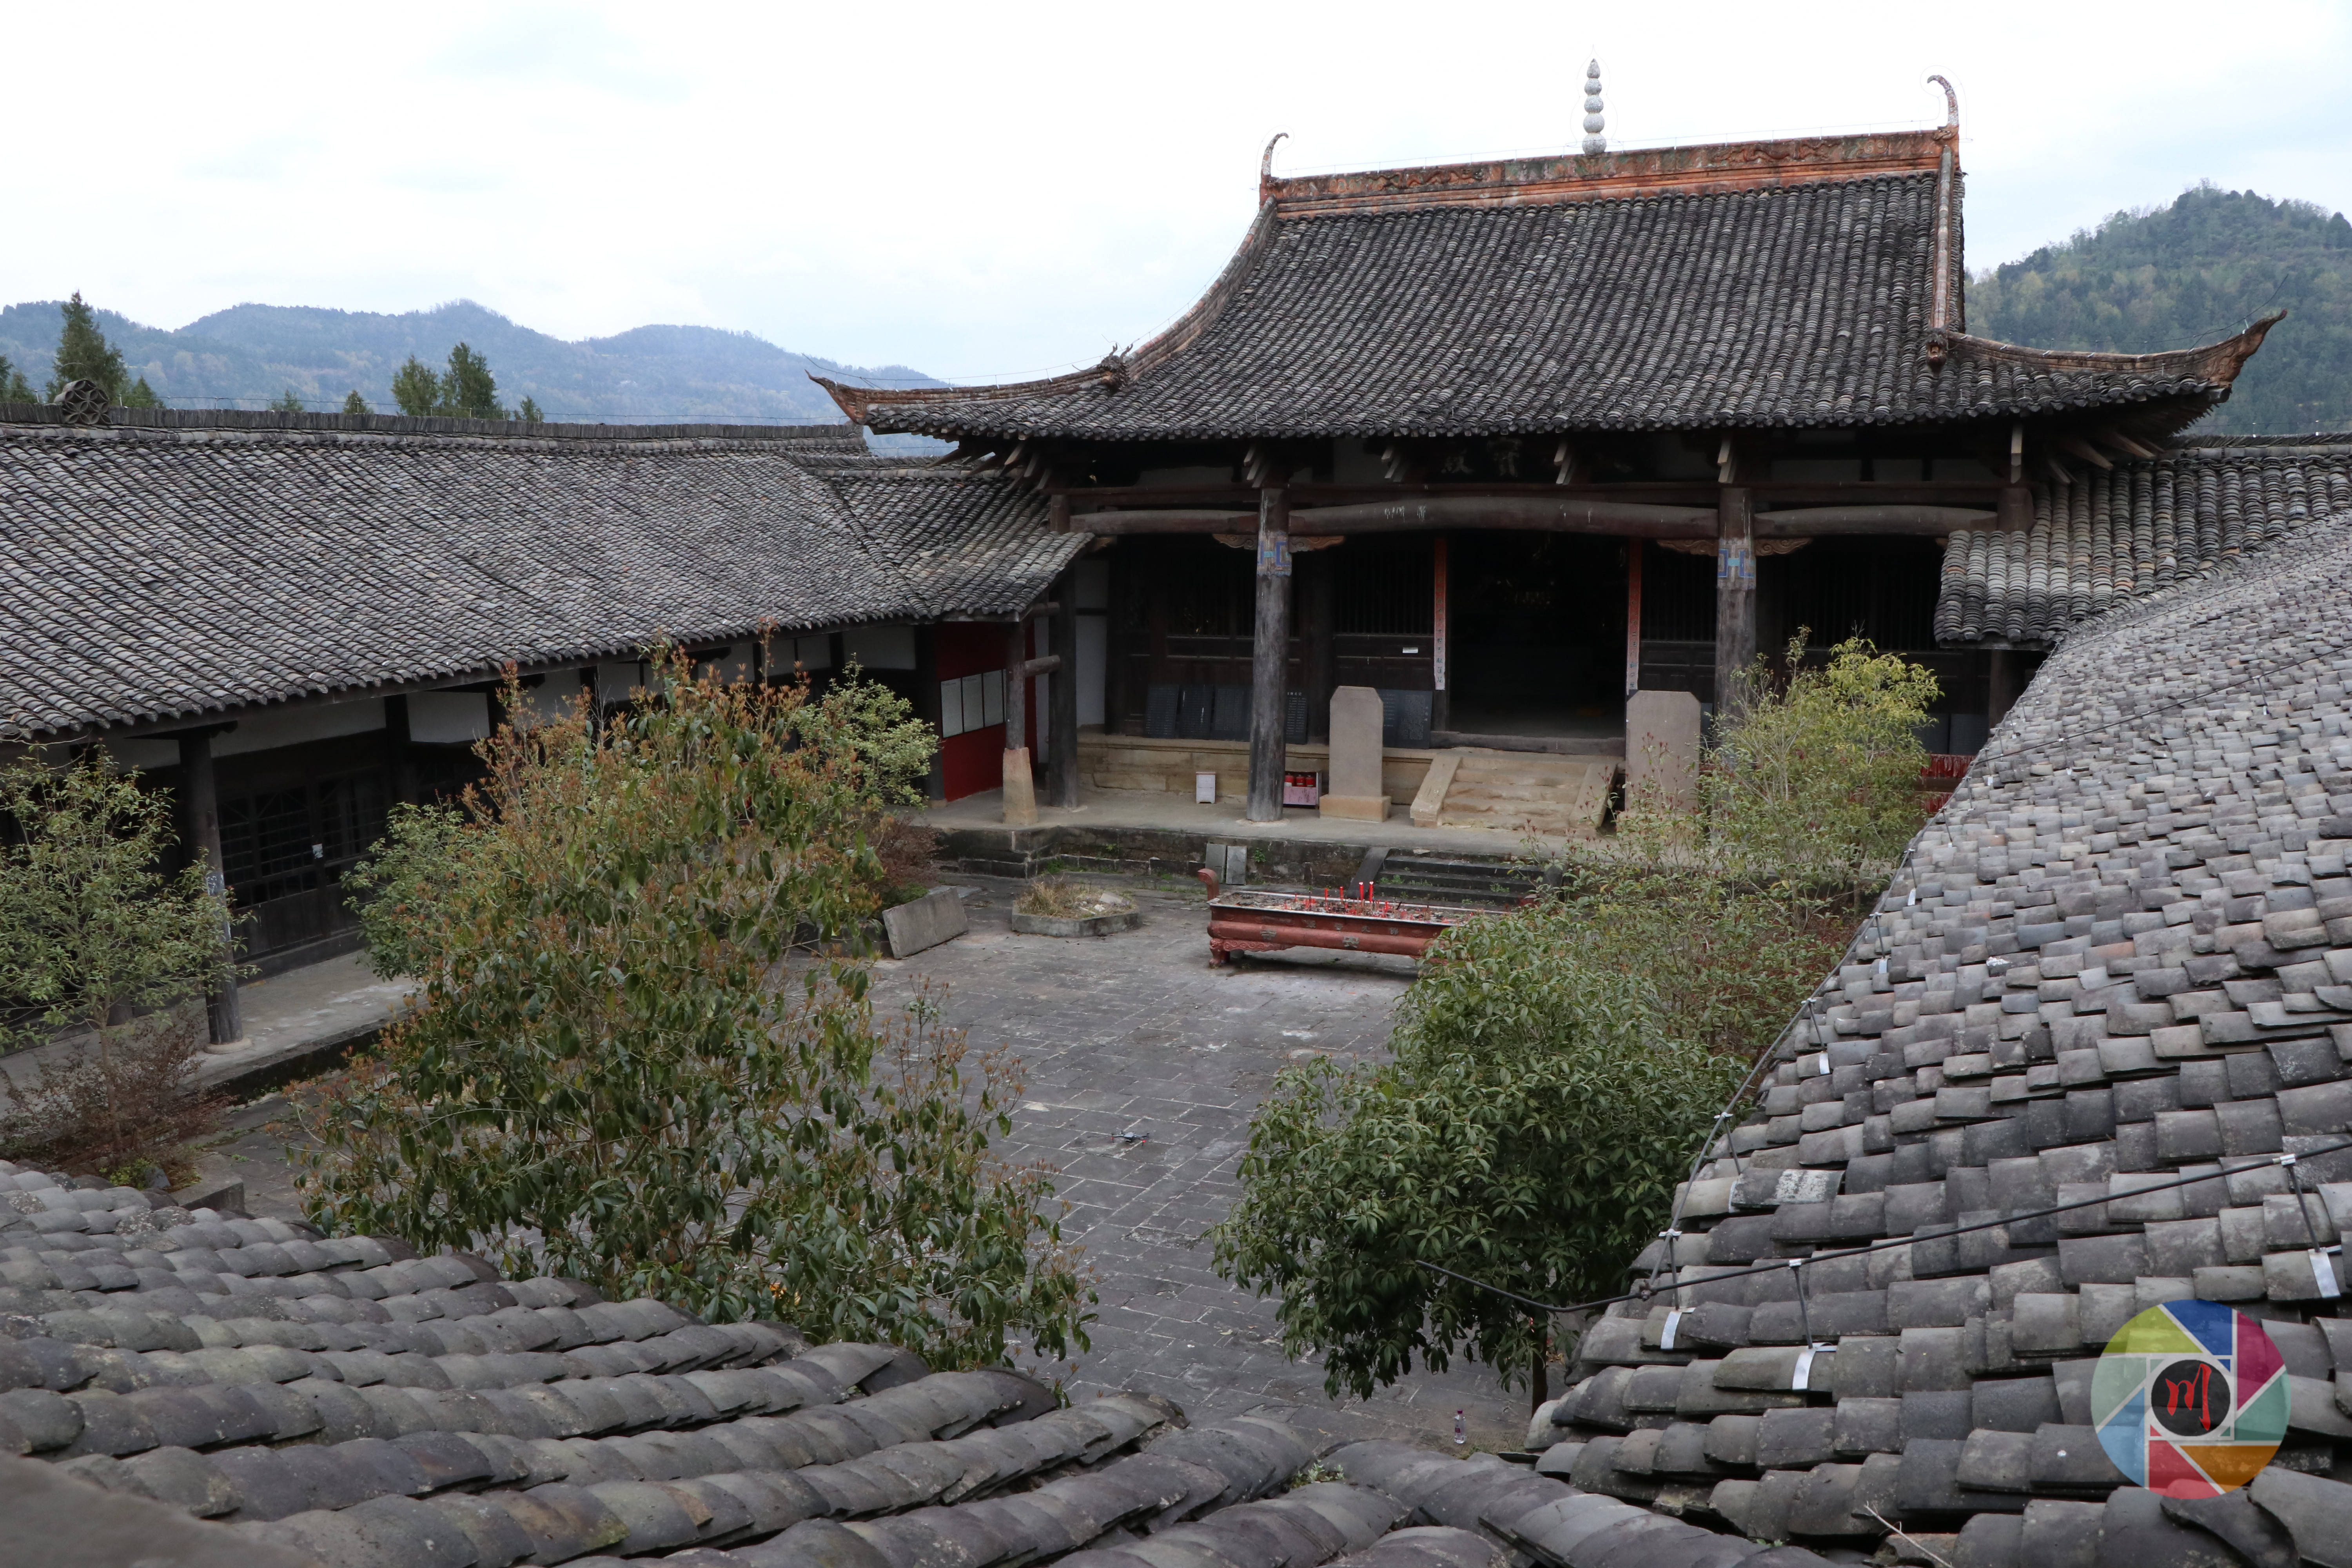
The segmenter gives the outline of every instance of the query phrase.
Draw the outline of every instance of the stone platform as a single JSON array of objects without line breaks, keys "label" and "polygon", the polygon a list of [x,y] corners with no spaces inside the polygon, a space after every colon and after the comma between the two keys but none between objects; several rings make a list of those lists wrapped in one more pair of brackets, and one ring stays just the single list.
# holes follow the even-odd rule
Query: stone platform
[{"label": "stone platform", "polygon": [[1002,794],[991,791],[928,808],[921,820],[942,834],[941,863],[970,874],[1027,878],[1050,870],[1188,877],[1203,863],[1203,849],[1211,843],[1247,846],[1253,880],[1311,887],[1344,885],[1375,848],[1402,858],[1418,854],[1456,860],[1500,862],[1555,848],[1560,838],[1488,828],[1415,826],[1401,804],[1383,823],[1324,818],[1311,809],[1289,808],[1278,824],[1244,821],[1237,802],[1207,806],[1169,795],[1144,791],[1082,789],[1079,807],[1039,806],[1034,826],[1011,827],[1002,823]]}]

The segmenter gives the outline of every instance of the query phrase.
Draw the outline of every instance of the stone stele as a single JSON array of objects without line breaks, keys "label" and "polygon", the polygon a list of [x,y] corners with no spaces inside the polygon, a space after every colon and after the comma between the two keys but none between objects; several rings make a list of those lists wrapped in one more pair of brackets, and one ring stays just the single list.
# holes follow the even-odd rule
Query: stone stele
[{"label": "stone stele", "polygon": [[1329,787],[1318,805],[1323,816],[1382,822],[1391,803],[1382,792],[1382,706],[1378,691],[1370,688],[1342,686],[1334,692],[1330,707]]},{"label": "stone stele", "polygon": [[1700,747],[1702,708],[1696,697],[1687,692],[1639,689],[1627,701],[1626,752],[1626,784],[1628,805],[1654,804],[1688,807],[1695,805],[1695,784]]}]

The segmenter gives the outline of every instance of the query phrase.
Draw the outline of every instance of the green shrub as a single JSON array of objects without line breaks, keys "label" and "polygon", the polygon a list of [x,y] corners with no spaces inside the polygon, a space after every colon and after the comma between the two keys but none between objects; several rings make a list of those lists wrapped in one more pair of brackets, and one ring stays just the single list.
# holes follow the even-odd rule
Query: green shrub
[{"label": "green shrub", "polygon": [[224,903],[206,892],[201,863],[168,878],[158,868],[174,836],[169,799],[109,770],[102,753],[94,751],[60,768],[33,752],[0,770],[0,1050],[15,1050],[61,1034],[60,1050],[36,1067],[26,1083],[4,1071],[10,1100],[0,1114],[0,1153],[92,1172],[145,1167],[204,1124],[209,1112],[196,1091],[195,1068],[205,1041],[200,999],[230,968]]},{"label": "green shrub", "polygon": [[1324,1354],[1327,1390],[1362,1396],[1406,1373],[1415,1358],[1442,1370],[1456,1353],[1505,1369],[1507,1379],[1538,1379],[1549,1342],[1546,1321],[1501,1297],[1422,1268],[1430,1262],[1540,1301],[1580,1300],[1622,1289],[1625,1267],[1654,1232],[1694,1147],[1740,1071],[1738,1061],[1655,1032],[1660,1000],[1642,977],[1583,959],[1577,948],[1582,924],[1567,905],[1547,904],[1465,923],[1445,936],[1401,1005],[1391,1064],[1341,1070],[1324,1060],[1284,1072],[1254,1122],[1235,1209],[1213,1233],[1216,1267],[1229,1279],[1279,1297],[1286,1352]]},{"label": "green shrub", "polygon": [[1556,858],[1554,888],[1537,906],[1457,925],[1433,952],[1401,1006],[1390,1065],[1343,1071],[1324,1063],[1284,1073],[1254,1122],[1237,1205],[1215,1233],[1217,1268],[1238,1283],[1283,1297],[1279,1313],[1289,1353],[1322,1352],[1329,1390],[1365,1395],[1422,1362],[1438,1369],[1463,1353],[1543,1387],[1549,1318],[1492,1291],[1430,1272],[1432,1264],[1536,1301],[1559,1303],[1609,1297],[1626,1288],[1629,1263],[1666,1222],[1673,1193],[1748,1064],[1769,1047],[1846,943],[1865,891],[1917,826],[1921,748],[1914,734],[1937,690],[1927,672],[1855,640],[1834,648],[1825,668],[1802,668],[1801,637],[1781,682],[1760,662],[1748,683],[1751,698],[1706,754],[1692,803],[1637,797],[1613,837]]},{"label": "green shrub", "polygon": [[1049,1356],[1083,1345],[1092,1292],[1060,1233],[1049,1171],[1004,1163],[990,1149],[1020,1090],[1017,1063],[1001,1054],[974,1058],[928,1007],[877,1021],[862,961],[812,950],[824,933],[853,933],[876,906],[881,870],[864,832],[879,805],[866,765],[837,723],[804,723],[803,690],[696,679],[672,653],[662,695],[592,730],[582,715],[485,742],[489,778],[457,812],[404,812],[362,879],[373,962],[423,981],[416,1011],[392,1028],[377,1056],[314,1112],[305,1200],[321,1225],[497,1253],[508,1268],[573,1273],[616,1295],[657,1294],[715,1319],[784,1314],[816,1336],[888,1339],[948,1367],[1003,1361],[1015,1333]]},{"label": "green shrub", "polygon": [[1927,756],[1915,731],[1927,722],[1939,687],[1931,672],[1856,637],[1839,644],[1823,665],[1806,666],[1802,630],[1785,651],[1789,674],[1778,679],[1761,658],[1746,681],[1751,699],[1724,725],[1704,756],[1695,811],[1655,798],[1631,799],[1619,825],[1630,853],[1700,863],[1724,875],[1806,896],[1850,898],[1860,882],[1882,874],[1922,823],[1917,781]]}]

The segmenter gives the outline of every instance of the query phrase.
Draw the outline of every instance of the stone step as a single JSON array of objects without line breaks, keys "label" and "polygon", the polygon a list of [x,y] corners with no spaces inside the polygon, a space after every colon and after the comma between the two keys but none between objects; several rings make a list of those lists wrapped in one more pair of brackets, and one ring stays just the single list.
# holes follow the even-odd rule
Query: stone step
[{"label": "stone step", "polygon": [[1556,838],[1593,837],[1599,829],[1614,776],[1614,759],[1597,762],[1510,753],[1473,753],[1465,757],[1446,792],[1440,821],[1445,826],[1474,826]]}]

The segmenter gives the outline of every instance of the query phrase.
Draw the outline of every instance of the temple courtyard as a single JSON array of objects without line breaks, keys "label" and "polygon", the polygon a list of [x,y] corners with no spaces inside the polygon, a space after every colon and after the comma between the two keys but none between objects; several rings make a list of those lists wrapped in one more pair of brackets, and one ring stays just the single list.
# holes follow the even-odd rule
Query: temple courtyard
[{"label": "temple courtyard", "polygon": [[[1366,1402],[1328,1398],[1318,1363],[1282,1354],[1274,1302],[1247,1295],[1215,1277],[1202,1233],[1228,1210],[1252,1113],[1283,1067],[1320,1055],[1342,1061],[1378,1059],[1412,969],[1407,959],[1304,952],[1212,969],[1198,889],[1123,879],[1144,914],[1139,929],[1104,940],[1069,941],[1013,934],[1008,916],[1017,882],[958,877],[969,889],[970,933],[905,961],[878,962],[877,994],[887,1007],[928,993],[978,1049],[1009,1044],[1024,1061],[1025,1089],[1003,1152],[1012,1159],[1045,1161],[1061,1171],[1066,1237],[1083,1244],[1101,1296],[1092,1348],[1066,1376],[1074,1399],[1122,1388],[1167,1394],[1197,1420],[1262,1409],[1331,1436],[1390,1436],[1451,1447],[1457,1409],[1474,1447],[1517,1447],[1528,1409],[1525,1392],[1506,1392],[1482,1365],[1415,1375]],[[228,1136],[203,1158],[206,1176],[242,1178],[250,1212],[294,1218],[298,1209],[286,1157],[289,1102],[275,1093],[237,1109]],[[259,1007],[293,974],[253,988]]]}]

